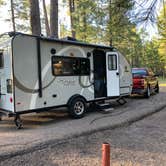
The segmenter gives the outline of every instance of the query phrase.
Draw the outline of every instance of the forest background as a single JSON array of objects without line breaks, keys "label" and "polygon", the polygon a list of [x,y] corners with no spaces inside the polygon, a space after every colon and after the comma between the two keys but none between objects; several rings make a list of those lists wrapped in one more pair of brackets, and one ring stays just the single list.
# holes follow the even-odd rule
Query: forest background
[{"label": "forest background", "polygon": [[115,47],[126,56],[132,67],[149,67],[156,73],[164,77],[166,76],[166,0],[9,0],[0,0],[0,8],[6,9],[9,14],[5,17],[1,11],[0,18],[5,22],[9,22],[11,26],[11,31],[17,31],[25,33],[30,33],[36,35],[41,35],[54,38],[63,38],[67,36],[70,36],[84,42],[98,44],[110,45]]}]

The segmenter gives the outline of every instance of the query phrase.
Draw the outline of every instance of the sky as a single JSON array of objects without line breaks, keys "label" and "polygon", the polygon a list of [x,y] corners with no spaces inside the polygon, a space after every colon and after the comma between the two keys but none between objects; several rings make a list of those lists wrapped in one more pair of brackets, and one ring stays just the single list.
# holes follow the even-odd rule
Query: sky
[{"label": "sky", "polygon": [[[4,33],[5,32],[12,31],[12,27],[10,22],[5,21],[6,18],[10,19],[9,18],[8,16],[11,14],[9,14],[10,6],[10,1],[6,1],[8,2],[8,5],[0,8],[0,14],[1,12],[0,19],[0,34]],[[69,23],[70,25],[70,20],[66,13],[67,13],[67,9],[65,8],[61,5],[60,5],[59,9],[59,15],[60,17],[59,22],[63,22],[68,24],[70,27]],[[156,35],[157,35],[157,28],[156,26],[152,27],[153,26],[149,25],[146,28],[146,29],[149,33],[149,37],[151,38]],[[140,30],[141,26],[139,26],[137,27],[138,31]],[[46,3],[49,4],[49,1],[51,0],[46,0]],[[60,0],[59,4],[60,4],[62,0]],[[158,8],[159,10],[159,7]]]},{"label": "sky", "polygon": [[[150,35],[148,36],[150,40],[153,36],[158,36],[158,30],[156,22],[158,20],[152,20],[155,22],[153,23],[149,21],[148,20],[148,24],[146,26],[145,22],[140,24],[137,24],[137,29],[138,31],[142,29],[140,28],[144,28],[144,30]],[[136,11],[142,12],[148,8],[152,2],[155,2],[152,0],[147,1],[143,0],[134,0],[136,1],[135,8],[136,6]],[[163,5],[162,0],[157,0],[156,3],[156,8],[155,13],[153,13],[156,17],[156,19],[159,14],[161,10]]]},{"label": "sky", "polygon": [[[1,33],[12,31],[12,26],[10,22],[9,21],[5,21],[5,19],[10,19],[9,14],[10,16],[10,11],[9,13],[10,7],[10,1],[7,1],[7,5],[5,6],[0,7],[0,34],[3,34]],[[70,19],[68,15],[67,17],[67,9],[63,6],[62,5],[62,0],[59,0],[59,13],[60,19],[59,17],[59,22],[62,22],[66,24],[66,23],[69,24],[70,24]],[[46,5],[48,5],[50,2],[50,0],[44,0],[46,1]],[[40,2],[40,7],[42,10],[42,5]]]},{"label": "sky", "polygon": [[[0,14],[1,12],[0,17],[0,34],[3,34],[1,33],[12,31],[12,26],[10,22],[9,21],[5,21],[5,19],[10,19],[9,14],[10,16],[10,11],[9,13],[10,7],[10,1],[6,1],[7,5],[1,6],[0,9]],[[51,0],[46,0],[46,4],[49,4],[49,1]]]},{"label": "sky", "polygon": [[2,6],[1,8],[0,6],[0,14],[1,12],[0,19],[0,34],[8,31],[11,31],[11,27],[9,23],[5,21],[5,17],[6,19],[8,15],[8,9],[6,7]]}]

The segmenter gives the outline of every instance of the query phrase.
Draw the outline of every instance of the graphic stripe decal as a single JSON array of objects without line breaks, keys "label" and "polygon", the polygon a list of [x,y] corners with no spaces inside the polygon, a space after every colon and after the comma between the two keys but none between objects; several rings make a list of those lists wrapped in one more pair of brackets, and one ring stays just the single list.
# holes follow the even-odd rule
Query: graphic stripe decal
[{"label": "graphic stripe decal", "polygon": [[[37,87],[34,89],[29,88],[24,85],[21,83],[20,82],[16,77],[14,77],[15,85],[17,88],[27,93],[32,93],[33,94],[38,93],[39,89],[37,89]],[[56,77],[54,77],[49,83],[42,88],[42,90],[46,89],[48,87],[55,81]]]}]

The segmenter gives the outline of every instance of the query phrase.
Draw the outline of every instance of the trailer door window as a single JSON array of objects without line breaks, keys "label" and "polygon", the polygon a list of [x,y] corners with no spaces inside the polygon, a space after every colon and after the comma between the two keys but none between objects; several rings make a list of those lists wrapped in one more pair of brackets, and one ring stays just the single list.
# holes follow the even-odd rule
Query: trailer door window
[{"label": "trailer door window", "polygon": [[108,69],[111,70],[117,70],[117,56],[115,55],[111,55],[109,56],[108,57]]},{"label": "trailer door window", "polygon": [[89,75],[90,71],[90,64],[89,59],[83,58],[66,57],[62,57],[54,56],[52,58],[52,63],[53,75],[58,76],[64,76],[81,75]]},{"label": "trailer door window", "polygon": [[4,61],[3,52],[0,52],[0,69],[4,67]]}]

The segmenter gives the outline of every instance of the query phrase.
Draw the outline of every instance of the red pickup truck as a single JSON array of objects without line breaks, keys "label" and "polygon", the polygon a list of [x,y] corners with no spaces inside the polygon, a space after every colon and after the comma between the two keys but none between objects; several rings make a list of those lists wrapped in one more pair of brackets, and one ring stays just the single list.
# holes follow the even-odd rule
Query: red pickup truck
[{"label": "red pickup truck", "polygon": [[132,68],[133,82],[132,94],[140,94],[145,96],[143,97],[149,98],[150,96],[153,92],[158,93],[159,93],[159,84],[157,79],[157,75],[153,75],[155,74],[149,69],[145,68]]}]

